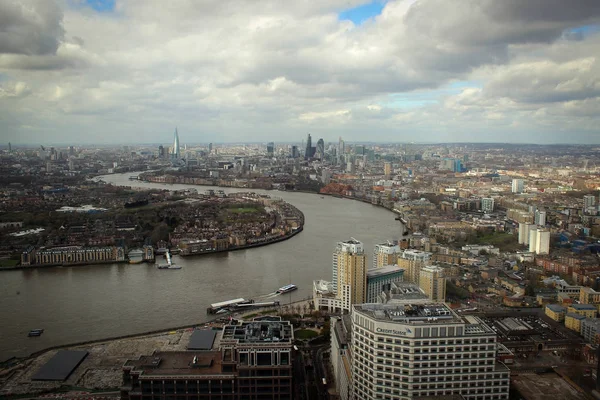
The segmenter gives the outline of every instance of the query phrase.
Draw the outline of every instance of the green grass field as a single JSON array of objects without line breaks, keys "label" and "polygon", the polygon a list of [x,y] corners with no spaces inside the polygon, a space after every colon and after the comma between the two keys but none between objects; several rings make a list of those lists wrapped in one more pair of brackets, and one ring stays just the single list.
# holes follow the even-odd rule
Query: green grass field
[{"label": "green grass field", "polygon": [[492,234],[484,235],[476,238],[473,242],[471,240],[469,244],[473,244],[492,245],[498,247],[502,251],[515,251],[521,249],[522,246],[518,244],[518,239],[516,235],[514,235],[503,233],[494,233]]}]

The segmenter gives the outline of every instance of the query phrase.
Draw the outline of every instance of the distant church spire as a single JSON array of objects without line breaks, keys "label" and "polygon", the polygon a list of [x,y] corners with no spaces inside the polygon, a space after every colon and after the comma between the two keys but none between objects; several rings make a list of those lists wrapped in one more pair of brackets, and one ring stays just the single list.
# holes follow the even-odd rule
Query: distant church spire
[{"label": "distant church spire", "polygon": [[176,159],[180,159],[180,145],[177,127],[176,127],[174,135],[174,139],[172,151],[172,158]]}]

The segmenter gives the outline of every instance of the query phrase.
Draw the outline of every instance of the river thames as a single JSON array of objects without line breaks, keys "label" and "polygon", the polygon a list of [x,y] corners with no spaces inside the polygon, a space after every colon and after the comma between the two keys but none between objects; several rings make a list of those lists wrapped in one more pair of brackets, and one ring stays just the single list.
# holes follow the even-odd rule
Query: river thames
[{"label": "river thames", "polygon": [[[4,271],[0,273],[0,318],[2,322],[0,348],[0,361],[16,356],[25,356],[47,347],[199,323],[207,319],[206,310],[210,303],[241,297],[254,299],[273,292],[284,284],[293,283],[299,287],[298,291],[274,298],[284,304],[311,296],[313,279],[331,279],[332,255],[336,242],[354,237],[364,243],[367,256],[367,266],[371,265],[374,244],[390,239],[401,239],[402,227],[392,212],[363,202],[304,193],[250,190],[254,192],[281,198],[299,208],[305,215],[304,231],[289,240],[257,248],[188,258],[174,257],[175,261],[184,268],[177,270],[159,270],[150,264],[123,264],[44,268],[27,270]],[[236,188],[219,188],[203,186],[155,184],[128,180],[129,173],[101,177],[105,182],[117,185],[170,189],[196,188],[200,193],[207,189],[222,189],[227,193],[247,190]],[[28,330],[36,328],[46,329],[41,337],[27,338]]]}]

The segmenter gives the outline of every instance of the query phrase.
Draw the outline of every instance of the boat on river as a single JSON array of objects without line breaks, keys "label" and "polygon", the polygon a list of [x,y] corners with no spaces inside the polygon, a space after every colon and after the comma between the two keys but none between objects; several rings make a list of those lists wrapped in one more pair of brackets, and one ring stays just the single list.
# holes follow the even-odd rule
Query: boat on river
[{"label": "boat on river", "polygon": [[275,292],[278,294],[282,294],[290,292],[294,290],[298,289],[296,285],[292,284],[288,284],[290,285],[286,285],[280,288]]},{"label": "boat on river", "polygon": [[28,336],[31,337],[36,337],[41,336],[41,335],[44,331],[44,329],[33,329],[29,331]]},{"label": "boat on river", "polygon": [[168,250],[165,254],[165,257],[167,261],[167,263],[163,264],[157,264],[157,268],[160,269],[181,269],[182,267],[172,262],[171,257],[169,252]]}]

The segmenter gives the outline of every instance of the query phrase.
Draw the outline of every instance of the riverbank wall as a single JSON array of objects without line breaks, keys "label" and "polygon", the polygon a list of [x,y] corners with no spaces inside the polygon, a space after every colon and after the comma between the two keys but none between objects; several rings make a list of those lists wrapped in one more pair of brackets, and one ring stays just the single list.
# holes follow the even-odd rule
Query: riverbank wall
[{"label": "riverbank wall", "polygon": [[41,264],[36,264],[27,266],[19,265],[11,267],[6,267],[0,268],[0,271],[15,270],[32,270],[41,268],[64,267],[68,267],[89,266],[93,265],[114,264],[133,264],[147,263],[145,261],[138,263],[131,263],[127,260],[105,260],[101,261],[88,262],[70,263],[63,263]]}]

